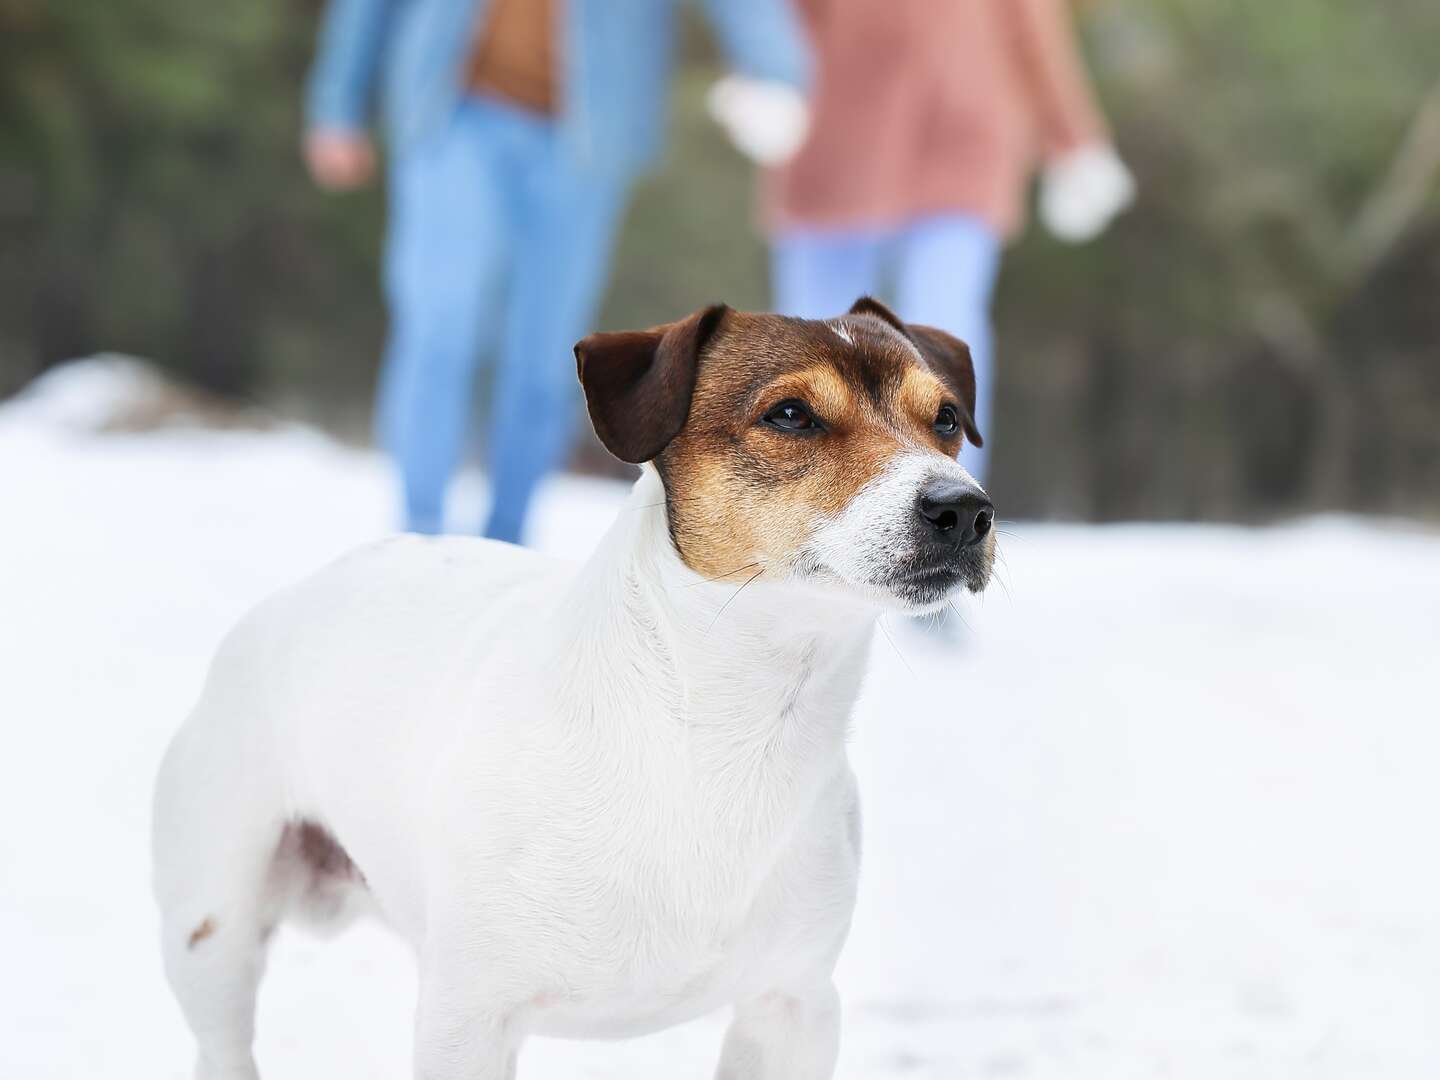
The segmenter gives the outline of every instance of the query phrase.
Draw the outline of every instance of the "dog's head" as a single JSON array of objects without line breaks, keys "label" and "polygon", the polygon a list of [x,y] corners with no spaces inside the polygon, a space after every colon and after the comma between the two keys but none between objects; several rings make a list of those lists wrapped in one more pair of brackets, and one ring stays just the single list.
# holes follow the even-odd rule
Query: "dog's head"
[{"label": "dog's head", "polygon": [[934,328],[907,325],[875,300],[862,299],[845,315],[825,322],[738,312],[719,304],[649,331],[592,334],[576,346],[579,373],[595,430],[609,451],[629,463],[653,462],[664,483],[670,533],[683,562],[703,576],[807,581],[841,588],[906,612],[934,611],[960,588],[983,589],[994,557],[993,508],[986,493],[955,459],[965,439],[982,444],[974,421],[976,380],[966,344]]}]

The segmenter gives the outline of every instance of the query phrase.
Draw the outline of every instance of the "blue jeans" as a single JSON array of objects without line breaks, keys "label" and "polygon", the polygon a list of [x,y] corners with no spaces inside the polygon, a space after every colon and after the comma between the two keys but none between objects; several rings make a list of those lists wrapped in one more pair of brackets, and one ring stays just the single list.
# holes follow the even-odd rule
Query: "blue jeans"
[{"label": "blue jeans", "polygon": [[960,460],[981,483],[985,482],[992,431],[990,425],[993,388],[993,339],[989,310],[1000,254],[1000,238],[986,222],[966,214],[941,214],[912,220],[894,228],[789,229],[772,238],[772,283],[777,311],[808,318],[828,318],[845,312],[860,295],[878,295],[887,279],[892,280],[896,312],[907,321],[940,328],[966,341],[971,350],[977,381],[977,426],[987,442],[986,449],[966,445]]},{"label": "blue jeans", "polygon": [[493,504],[484,534],[518,543],[532,495],[543,475],[563,461],[575,429],[580,404],[572,346],[590,328],[600,299],[627,184],[617,178],[595,176],[573,165],[553,122],[494,100],[468,96],[444,129],[397,154],[392,167],[385,278],[392,322],[377,403],[377,437],[397,463],[403,487],[405,528],[431,534],[445,529],[445,493],[463,452],[474,377],[481,356],[491,352],[499,358],[489,434]]}]

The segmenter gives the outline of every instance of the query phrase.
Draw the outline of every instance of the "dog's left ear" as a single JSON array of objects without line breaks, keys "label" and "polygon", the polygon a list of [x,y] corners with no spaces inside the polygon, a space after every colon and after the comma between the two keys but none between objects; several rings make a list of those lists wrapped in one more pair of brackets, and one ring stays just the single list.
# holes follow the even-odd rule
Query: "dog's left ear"
[{"label": "dog's left ear", "polygon": [[976,447],[983,446],[983,440],[974,419],[976,408],[976,380],[970,349],[965,342],[942,330],[927,326],[906,323],[882,303],[870,297],[861,297],[850,309],[850,314],[869,314],[881,319],[897,329],[914,343],[934,371],[957,395],[962,408],[961,424],[965,434]]},{"label": "dog's left ear", "polygon": [[620,460],[637,464],[656,458],[682,429],[688,415],[701,350],[729,309],[718,303],[696,312],[683,320],[644,331],[597,333],[588,336],[575,345],[578,372],[593,425],[603,445]]}]

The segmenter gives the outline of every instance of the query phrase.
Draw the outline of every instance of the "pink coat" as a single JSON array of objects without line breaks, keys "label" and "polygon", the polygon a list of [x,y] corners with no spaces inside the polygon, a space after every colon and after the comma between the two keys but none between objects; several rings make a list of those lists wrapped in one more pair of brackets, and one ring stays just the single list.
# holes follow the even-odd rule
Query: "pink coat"
[{"label": "pink coat", "polygon": [[1074,41],[1064,0],[795,0],[806,19],[817,58],[810,136],[796,157],[765,179],[764,217],[767,228],[887,226],[930,213],[962,211],[978,215],[1007,236],[1022,224],[1027,183],[1036,161],[1108,136]]}]

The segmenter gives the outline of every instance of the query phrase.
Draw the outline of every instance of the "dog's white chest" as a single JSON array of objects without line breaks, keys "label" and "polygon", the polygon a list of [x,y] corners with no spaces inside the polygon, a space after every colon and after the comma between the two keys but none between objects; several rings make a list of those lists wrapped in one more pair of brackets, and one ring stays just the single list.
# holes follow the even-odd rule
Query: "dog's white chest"
[{"label": "dog's white chest", "polygon": [[[711,711],[678,720],[654,707],[621,713],[622,731],[607,722],[594,729],[572,716],[500,725],[464,747],[446,774],[474,794],[452,821],[482,821],[507,806],[504,827],[486,831],[480,846],[469,836],[455,858],[468,863],[452,896],[458,938],[499,922],[517,939],[539,944],[546,955],[525,960],[553,973],[551,984],[535,1003],[535,1030],[555,1035],[620,1036],[663,1028],[772,986],[779,974],[822,968],[839,948],[848,921],[858,863],[855,788],[842,748],[814,746],[811,708],[831,708],[831,702],[798,702],[795,675],[759,689],[775,711],[752,730],[729,730]],[[844,723],[826,712],[824,723]],[[546,793],[538,805],[529,792]]]},{"label": "dog's white chest", "polygon": [[[834,954],[846,930],[857,867],[854,790],[847,769],[819,798],[789,840],[772,848],[773,862],[757,864],[753,851],[737,840],[726,848],[721,829],[694,828],[689,852],[653,837],[628,859],[616,852],[617,881],[595,917],[583,926],[571,958],[571,997],[550,1003],[537,1019],[541,1029],[558,1034],[616,1036],[656,1030],[703,1014],[727,1002],[759,994],[787,972],[799,977]],[[587,953],[583,942],[598,942],[604,947]],[[754,827],[741,816],[730,828]]]}]

